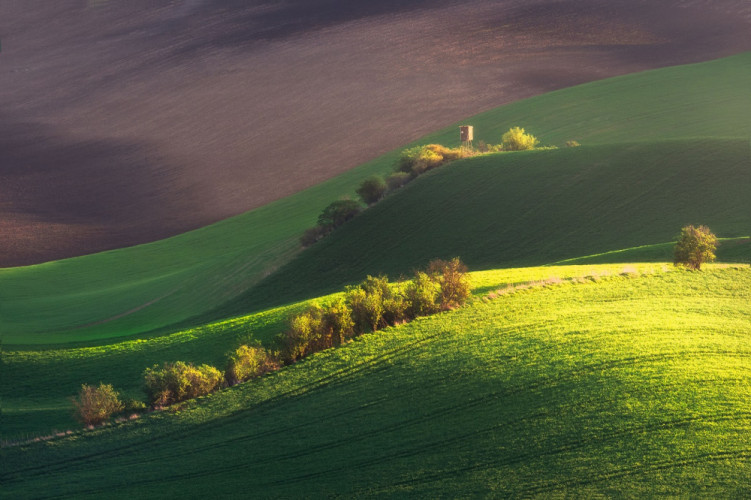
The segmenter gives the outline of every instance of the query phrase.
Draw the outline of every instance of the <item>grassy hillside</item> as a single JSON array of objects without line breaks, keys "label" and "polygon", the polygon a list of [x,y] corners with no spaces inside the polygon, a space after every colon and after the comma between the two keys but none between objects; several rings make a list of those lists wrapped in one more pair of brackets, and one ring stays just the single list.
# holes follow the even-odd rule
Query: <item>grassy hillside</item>
[{"label": "grassy hillside", "polygon": [[[275,300],[297,300],[319,291],[330,291],[374,273],[397,275],[425,265],[431,258],[460,256],[472,269],[542,265],[580,256],[672,241],[682,226],[691,223],[708,224],[719,236],[736,237],[751,235],[751,149],[747,140],[720,140],[716,139],[578,147],[562,150],[496,154],[457,162],[431,172],[370,209],[293,260],[237,301],[237,311],[247,304],[271,304]],[[746,251],[726,254],[729,258],[751,261],[751,243],[742,240],[735,245]],[[611,254],[609,262],[628,262],[630,255]],[[673,257],[670,252],[648,260],[669,261]]]},{"label": "grassy hillside", "polygon": [[[336,197],[352,193],[359,182],[370,174],[389,171],[397,153],[391,153],[321,185],[221,223],[152,244],[34,266],[0,270],[0,291],[5,345],[52,344],[81,341],[92,342],[137,334],[164,327],[217,307],[248,289],[298,252],[297,239],[305,227],[312,225],[318,212]],[[751,104],[747,90],[751,85],[751,52],[713,62],[664,69],[596,82],[515,103],[463,121],[476,126],[477,139],[498,143],[501,131],[512,125],[522,125],[549,144],[576,139],[587,145],[668,138],[703,137],[751,137]],[[456,127],[450,127],[418,142],[457,143]],[[556,164],[570,162],[578,152],[556,151],[536,157]],[[618,248],[613,240],[604,240],[582,253],[586,254]],[[723,169],[717,158],[707,158],[708,164]],[[651,241],[625,241],[621,248]],[[261,305],[247,302],[245,311],[255,310]],[[513,262],[524,262],[519,253],[512,254]],[[660,168],[661,162],[646,160],[654,168]],[[499,259],[496,265],[511,265]],[[524,162],[527,157],[520,154],[518,161]],[[569,253],[560,258],[577,256]]]},{"label": "grassy hillside", "polygon": [[[80,427],[72,415],[70,398],[76,395],[82,383],[95,384],[102,382],[113,384],[125,397],[143,401],[142,378],[144,368],[167,361],[188,361],[197,364],[207,363],[223,369],[227,360],[227,354],[243,342],[257,341],[270,345],[275,335],[286,328],[290,316],[309,305],[310,300],[300,302],[229,320],[224,320],[147,340],[130,340],[99,346],[57,349],[11,351],[3,353],[3,383],[0,387],[0,398],[3,402],[0,438],[14,440],[45,434],[53,431]],[[522,283],[555,277],[562,279],[590,274],[619,274],[624,265],[597,265],[593,266],[562,266],[543,268],[529,268],[476,272],[471,275],[475,295],[482,295],[505,285]],[[633,265],[634,270],[662,269],[651,265]]]},{"label": "grassy hillside", "polygon": [[747,496],[751,465],[751,431],[748,336],[751,332],[751,270],[747,268],[671,272],[639,277],[618,277],[519,292],[364,337],[346,346],[324,352],[267,377],[191,403],[176,413],[162,412],[130,422],[39,443],[4,449],[1,476],[4,496],[149,497],[185,495],[291,497],[314,495],[455,497],[462,496],[693,496],[710,497]]}]

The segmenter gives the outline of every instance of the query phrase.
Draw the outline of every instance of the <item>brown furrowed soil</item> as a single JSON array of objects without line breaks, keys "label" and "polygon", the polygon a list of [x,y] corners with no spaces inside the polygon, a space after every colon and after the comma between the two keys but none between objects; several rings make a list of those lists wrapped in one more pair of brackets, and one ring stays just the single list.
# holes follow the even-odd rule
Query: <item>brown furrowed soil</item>
[{"label": "brown furrowed soil", "polygon": [[583,82],[654,67],[705,60],[751,49],[751,5],[745,0],[594,1],[590,0],[465,0],[382,0],[375,2],[344,0],[293,0],[277,2],[254,0],[57,0],[3,0],[0,11],[0,266],[23,265],[150,241],[195,228],[247,210],[311,186],[414,139],[473,114],[510,101]]}]

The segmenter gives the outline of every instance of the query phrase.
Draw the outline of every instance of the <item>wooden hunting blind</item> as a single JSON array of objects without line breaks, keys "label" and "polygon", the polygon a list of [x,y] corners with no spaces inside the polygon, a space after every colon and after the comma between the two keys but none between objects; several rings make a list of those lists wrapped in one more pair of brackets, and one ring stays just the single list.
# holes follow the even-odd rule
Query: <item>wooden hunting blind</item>
[{"label": "wooden hunting blind", "polygon": [[460,139],[462,143],[465,143],[473,141],[473,126],[460,126]]}]

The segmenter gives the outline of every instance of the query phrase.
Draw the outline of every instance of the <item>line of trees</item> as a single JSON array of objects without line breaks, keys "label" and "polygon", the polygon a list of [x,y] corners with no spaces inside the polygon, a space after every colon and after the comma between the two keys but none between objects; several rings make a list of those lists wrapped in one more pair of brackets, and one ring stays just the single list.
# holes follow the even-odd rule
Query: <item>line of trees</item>
[{"label": "line of trees", "polygon": [[[451,148],[438,144],[429,144],[410,148],[402,151],[391,175],[386,178],[379,176],[372,176],[365,179],[355,192],[363,203],[347,198],[335,201],[326,207],[319,216],[316,226],[305,231],[300,240],[302,247],[308,247],[326,236],[339,227],[359,214],[366,207],[372,206],[391,192],[396,191],[421,174],[455,160],[476,155],[478,151],[463,147],[459,148]],[[512,127],[502,136],[500,145],[490,145],[480,142],[479,153],[503,151],[517,151],[535,149],[540,141],[520,127]]]},{"label": "line of trees", "polygon": [[[431,261],[426,270],[416,272],[410,282],[389,283],[387,276],[369,276],[361,283],[346,288],[343,296],[335,299],[324,305],[314,304],[305,311],[291,318],[287,329],[276,337],[276,350],[270,351],[258,345],[242,345],[229,354],[224,373],[209,365],[196,366],[180,361],[153,366],[144,371],[144,390],[149,405],[153,408],[163,407],[211,393],[219,389],[256,378],[299,360],[315,352],[340,345],[361,334],[404,323],[419,317],[463,306],[470,294],[470,285],[466,267],[458,257],[448,261],[438,259]],[[124,404],[112,385],[101,383],[97,386],[83,385],[73,403],[75,414],[85,425],[96,425],[108,420],[113,414],[140,406],[136,403]],[[699,271],[703,263],[714,261],[718,240],[707,226],[683,226],[674,249],[674,263]]]},{"label": "line of trees", "polygon": [[[448,261],[438,259],[430,262],[426,271],[416,271],[413,281],[390,283],[386,276],[369,276],[361,283],[346,288],[342,297],[337,298],[324,305],[314,304],[305,311],[290,318],[288,328],[276,337],[274,349],[270,350],[258,345],[241,345],[229,354],[224,372],[205,364],[198,366],[180,361],[158,364],[146,369],[143,374],[143,387],[148,405],[155,409],[164,407],[209,394],[223,387],[227,387],[256,378],[299,360],[315,352],[340,345],[361,334],[408,322],[415,318],[463,306],[470,294],[470,284],[466,267],[458,257]],[[83,385],[73,403],[76,417],[85,425],[96,425],[108,420],[112,415],[139,405],[122,403],[118,392],[108,383],[97,386]]]}]

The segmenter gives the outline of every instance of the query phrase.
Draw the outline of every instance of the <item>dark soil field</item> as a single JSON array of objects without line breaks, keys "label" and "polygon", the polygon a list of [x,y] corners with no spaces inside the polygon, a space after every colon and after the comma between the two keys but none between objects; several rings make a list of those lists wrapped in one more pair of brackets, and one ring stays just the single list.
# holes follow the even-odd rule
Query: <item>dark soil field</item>
[{"label": "dark soil field", "polygon": [[751,5],[745,0],[590,1],[388,0],[373,2],[342,0],[291,0],[277,3],[257,0],[128,0],[3,0],[0,11],[0,266],[23,265],[151,241],[211,223],[311,186],[432,131],[489,108],[518,99],[583,82],[654,67],[700,61],[751,49]]}]

